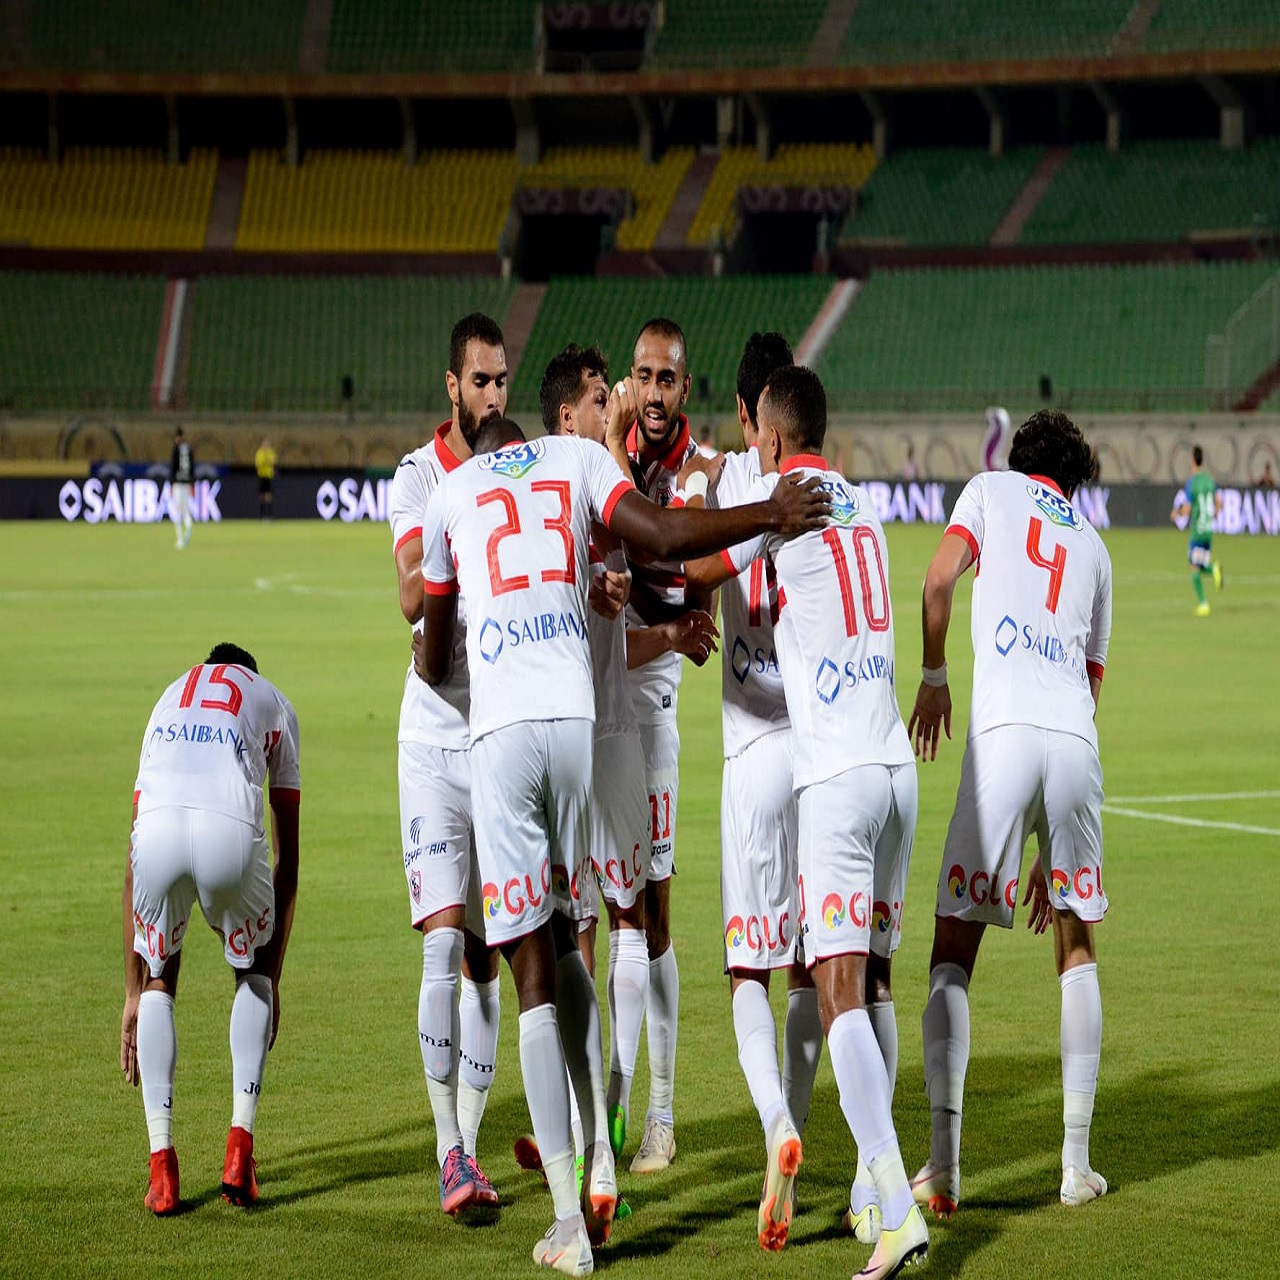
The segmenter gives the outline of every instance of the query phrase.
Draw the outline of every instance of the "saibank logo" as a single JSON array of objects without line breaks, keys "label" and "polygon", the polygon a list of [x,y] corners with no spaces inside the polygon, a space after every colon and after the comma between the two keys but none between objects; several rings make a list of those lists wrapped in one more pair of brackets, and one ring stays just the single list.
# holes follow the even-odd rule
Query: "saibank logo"
[{"label": "saibank logo", "polygon": [[844,923],[846,916],[844,904],[839,894],[831,893],[824,898],[821,908],[821,916],[825,927],[829,930],[834,930]]},{"label": "saibank logo", "polygon": [[1027,486],[1027,491],[1038,507],[1049,519],[1052,523],[1060,527],[1079,529],[1083,527],[1083,520],[1071,504],[1064,497],[1041,485],[1033,484]]},{"label": "saibank logo", "polygon": [[872,921],[874,929],[882,934],[888,933],[892,925],[892,916],[889,904],[880,899],[873,903],[873,914]]},{"label": "saibank logo", "polygon": [[545,443],[541,440],[522,443],[518,442],[502,448],[495,452],[482,456],[479,464],[482,469],[490,471],[510,479],[522,479],[545,455]]},{"label": "saibank logo", "polygon": [[957,900],[963,899],[966,889],[966,876],[962,866],[956,864],[951,867],[948,873],[948,890],[951,897]]},{"label": "saibank logo", "polygon": [[736,948],[742,945],[744,938],[744,923],[741,916],[734,916],[728,922],[725,933],[725,944],[727,948]]},{"label": "saibank logo", "polygon": [[493,664],[501,654],[504,646],[504,641],[501,625],[492,618],[487,618],[480,629],[478,645],[481,656],[486,662]]},{"label": "saibank logo", "polygon": [[824,480],[819,486],[820,491],[828,496],[831,502],[832,509],[830,518],[832,523],[846,526],[852,523],[861,508],[853,488],[838,480]]},{"label": "saibank logo", "polygon": [[1051,890],[1053,895],[1060,902],[1066,902],[1070,889],[1070,879],[1064,871],[1054,868],[1051,879]]},{"label": "saibank logo", "polygon": [[482,886],[483,912],[487,919],[496,919],[500,905],[500,895],[498,886],[492,882],[487,882]]}]

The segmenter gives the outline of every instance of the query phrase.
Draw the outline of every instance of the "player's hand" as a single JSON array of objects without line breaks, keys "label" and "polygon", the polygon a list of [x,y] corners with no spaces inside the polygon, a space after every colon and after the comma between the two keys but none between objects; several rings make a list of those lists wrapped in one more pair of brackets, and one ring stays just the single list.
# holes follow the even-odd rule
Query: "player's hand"
[{"label": "player's hand", "polygon": [[606,569],[603,574],[593,576],[588,599],[590,606],[595,612],[608,621],[614,621],[626,606],[630,596],[632,576],[629,570],[617,571]]},{"label": "player's hand", "polygon": [[942,730],[951,738],[951,715],[952,707],[948,685],[934,686],[921,682],[908,725],[908,735],[913,743],[916,756],[922,760],[935,760]]},{"label": "player's hand", "polygon": [[271,1037],[269,1042],[268,1051],[273,1048],[277,1036],[280,1018],[280,1000],[278,980],[272,979],[272,1022]]},{"label": "player's hand", "polygon": [[642,400],[634,379],[629,376],[616,382],[611,392],[606,408],[606,444],[613,453],[617,445],[626,452],[626,439],[632,425],[637,420]]},{"label": "player's hand", "polygon": [[769,500],[778,519],[778,533],[789,537],[822,527],[831,511],[830,497],[820,488],[820,480],[815,477],[801,480],[794,476],[783,476],[776,485]]},{"label": "player's hand", "polygon": [[682,490],[686,488],[688,478],[697,471],[707,476],[708,486],[713,486],[718,479],[724,464],[724,454],[717,453],[709,457],[698,451],[693,454],[685,463],[678,474],[677,487]]},{"label": "player's hand", "polygon": [[1045,932],[1052,920],[1052,911],[1047,884],[1039,857],[1033,860],[1022,902],[1023,907],[1030,905],[1031,910],[1027,920],[1027,927],[1037,935]]},{"label": "player's hand", "polygon": [[702,666],[719,647],[715,643],[720,634],[711,615],[703,610],[693,610],[678,619],[664,624],[672,651],[688,656],[697,665]]},{"label": "player's hand", "polygon": [[412,650],[414,670],[418,677],[425,682],[427,680],[426,667],[425,633],[421,630],[415,629],[412,633]]},{"label": "player's hand", "polygon": [[120,1066],[126,1082],[136,1087],[140,1081],[137,1057],[137,1023],[140,994],[126,995],[122,1017],[121,1032]]}]

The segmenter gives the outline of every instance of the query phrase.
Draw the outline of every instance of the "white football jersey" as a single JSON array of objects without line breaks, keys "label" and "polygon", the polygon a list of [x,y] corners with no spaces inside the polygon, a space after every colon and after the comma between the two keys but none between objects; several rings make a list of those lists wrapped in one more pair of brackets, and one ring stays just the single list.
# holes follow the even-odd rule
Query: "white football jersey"
[{"label": "white football jersey", "polygon": [[[724,552],[727,564],[738,574],[763,553],[776,564],[780,608],[775,637],[793,735],[796,788],[812,785],[855,767],[870,764],[897,765],[911,763],[914,757],[896,700],[894,632],[889,591],[888,554],[883,529],[867,491],[848,482],[817,455],[796,455],[784,462],[781,472],[801,471],[805,478],[817,475],[834,508],[827,526],[789,540],[769,534]],[[761,482],[770,492],[778,477],[770,475]]]},{"label": "white football jersey", "polygon": [[[788,725],[785,694],[775,646],[774,625],[778,612],[776,572],[771,558],[759,557],[742,573],[725,584],[721,592],[722,716],[723,748],[726,759],[738,755],[760,737]],[[753,448],[743,453],[727,453],[719,477],[707,496],[707,507],[725,509],[767,498],[771,489],[762,486],[758,452]]]},{"label": "white football jersey", "polygon": [[977,560],[972,602],[971,632],[975,658],[969,736],[1000,725],[1023,724],[1075,734],[1097,744],[1089,677],[1103,675],[1111,630],[1112,576],[1109,556],[1099,535],[1050,480],[1009,471],[981,473],[970,480],[957,500],[946,532],[964,537]]},{"label": "white football jersey", "polygon": [[[636,730],[637,724],[630,696],[627,672],[625,611],[610,622],[590,608],[587,616],[595,695],[595,739]],[[601,559],[594,544],[590,550],[592,576],[603,575],[606,569],[616,572],[626,571],[625,553],[619,547]]]},{"label": "white football jersey", "polygon": [[578,718],[595,721],[595,698],[587,630],[590,526],[593,518],[607,527],[617,501],[634,487],[605,449],[575,437],[548,437],[514,444],[470,460],[446,476],[431,500],[424,523],[424,591],[435,595],[458,590],[468,610],[467,650],[471,689],[471,741],[495,730],[521,721]]},{"label": "white football jersey", "polygon": [[[649,724],[676,718],[678,690],[682,674],[682,655],[670,651],[642,666],[629,671],[630,690],[637,720]],[[676,437],[666,454],[642,467],[642,492],[660,506],[680,505],[677,481],[679,472],[698,447],[691,436],[687,419],[682,415]],[[683,606],[685,602],[685,580],[682,563],[654,562],[632,567],[636,580],[648,587],[669,605]],[[627,442],[629,454],[639,463],[640,442],[637,428],[633,426]],[[645,626],[643,618],[629,604],[626,613],[628,623],[635,627]]]},{"label": "white football jersey", "polygon": [[270,681],[240,665],[201,663],[173,682],[164,692],[152,712],[143,741],[134,797],[140,813],[169,805],[221,813],[264,831],[263,785],[270,774],[270,794],[297,801],[300,788],[298,720],[290,702]]},{"label": "white football jersey", "polygon": [[[416,675],[411,658],[405,678],[397,738],[454,750],[466,750],[469,744],[468,729],[470,698],[465,645],[466,635],[465,614],[460,606],[452,676],[447,683],[434,689]],[[452,423],[446,422],[439,427],[429,443],[406,455],[398,466],[389,489],[388,514],[396,552],[408,540],[421,537],[427,503],[444,476],[462,464],[444,441]],[[421,631],[421,620],[414,622],[414,631]]]}]

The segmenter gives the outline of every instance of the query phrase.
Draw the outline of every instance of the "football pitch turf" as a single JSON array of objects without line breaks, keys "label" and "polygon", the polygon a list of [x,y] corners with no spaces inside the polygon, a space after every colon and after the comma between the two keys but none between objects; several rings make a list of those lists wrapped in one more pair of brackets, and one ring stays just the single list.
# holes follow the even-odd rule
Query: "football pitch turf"
[{"label": "football pitch turf", "polygon": [[[499,1226],[469,1229],[440,1215],[433,1138],[415,1031],[422,946],[409,926],[397,820],[396,725],[408,650],[386,527],[283,523],[201,527],[180,555],[168,527],[0,524],[2,962],[0,1275],[529,1277],[531,1248],[553,1217],[542,1183],[515,1168],[510,1144],[530,1127],[520,1085],[516,1006],[505,969],[498,1074],[480,1136],[480,1160],[504,1198]],[[1113,1193],[1080,1211],[1058,1204],[1061,1109],[1057,988],[1049,938],[991,930],[974,977],[960,1214],[932,1228],[927,1277],[1262,1277],[1280,1274],[1280,974],[1275,913],[1280,866],[1280,668],[1280,545],[1265,538],[1218,540],[1228,580],[1208,619],[1195,618],[1182,537],[1171,529],[1106,534],[1115,570],[1115,622],[1098,726],[1108,799],[1104,821],[1109,918],[1097,930],[1105,1032],[1091,1154]],[[301,721],[303,786],[300,893],[282,985],[279,1039],[270,1057],[256,1132],[262,1200],[249,1212],[224,1205],[218,1189],[231,1100],[227,1023],[232,981],[210,930],[189,931],[179,997],[175,1131],[185,1212],[163,1221],[144,1210],[148,1146],[140,1096],[123,1083],[117,1066],[122,988],[120,897],[138,752],[149,711],[165,686],[223,638],[244,644],[296,705]],[[672,927],[682,979],[676,1105],[678,1154],[670,1172],[641,1179],[624,1171],[639,1138],[648,1083],[643,1043],[620,1187],[635,1209],[597,1258],[599,1271],[620,1277],[780,1278],[852,1275],[869,1251],[838,1233],[854,1159],[825,1052],[806,1137],[797,1219],[783,1254],[762,1255],[754,1239],[764,1143],[738,1066],[722,954],[718,884],[719,668],[686,669],[680,712],[683,748]],[[894,982],[901,1051],[894,1112],[908,1173],[928,1154],[920,1027],[941,846],[955,791],[968,713],[968,579],[959,589],[949,648],[957,736],[920,775],[921,810]],[[889,527],[901,707],[909,712],[920,657],[919,587],[939,529]]]}]

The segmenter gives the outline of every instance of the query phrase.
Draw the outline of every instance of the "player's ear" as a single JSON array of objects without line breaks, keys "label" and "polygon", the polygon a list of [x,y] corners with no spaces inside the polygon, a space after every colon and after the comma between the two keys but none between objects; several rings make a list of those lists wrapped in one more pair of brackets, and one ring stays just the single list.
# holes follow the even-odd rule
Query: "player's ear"
[{"label": "player's ear", "polygon": [[446,370],[445,377],[446,388],[450,403],[456,407],[460,404],[459,395],[460,389],[459,380],[452,370]]},{"label": "player's ear", "polygon": [[686,402],[691,390],[691,375],[686,373],[682,386],[680,405],[683,406]]},{"label": "player's ear", "polygon": [[561,433],[565,435],[576,435],[577,431],[573,412],[570,406],[562,403],[559,409],[559,420]]}]

